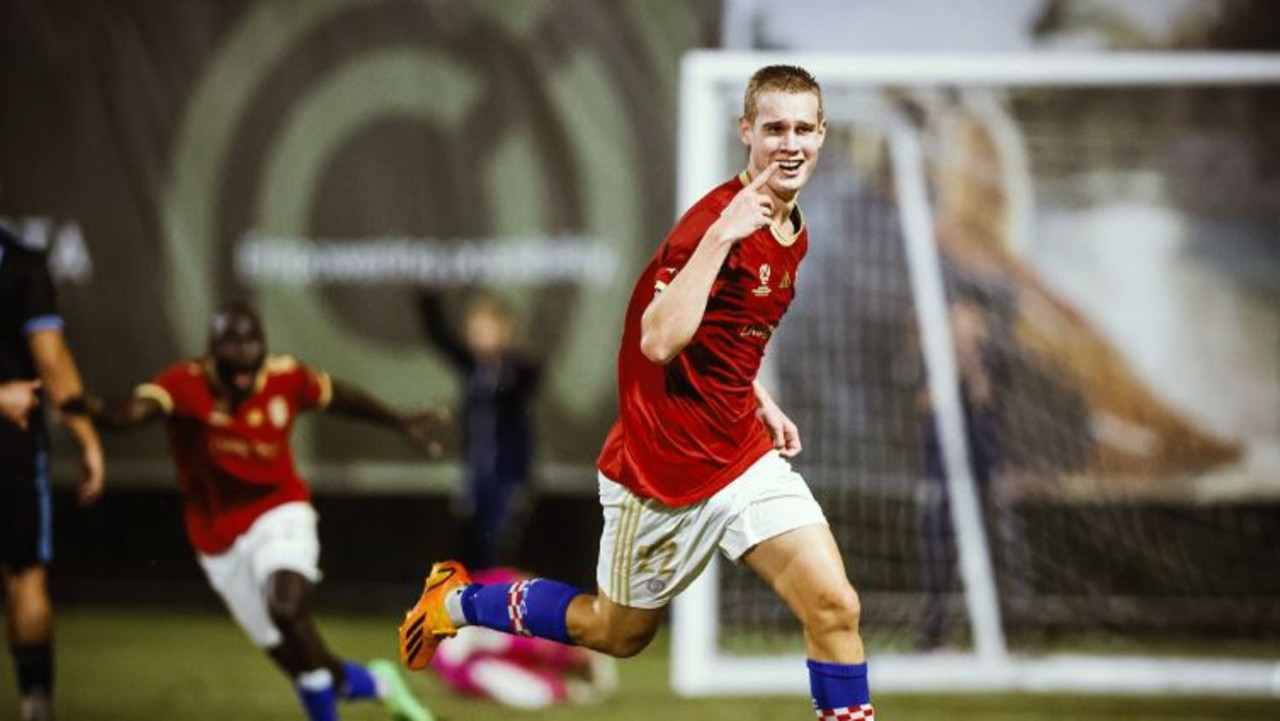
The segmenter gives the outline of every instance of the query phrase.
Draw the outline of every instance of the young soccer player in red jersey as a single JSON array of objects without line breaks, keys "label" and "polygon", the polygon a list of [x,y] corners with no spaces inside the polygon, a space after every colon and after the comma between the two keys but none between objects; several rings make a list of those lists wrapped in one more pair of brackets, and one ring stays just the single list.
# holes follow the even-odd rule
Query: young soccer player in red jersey
[{"label": "young soccer player in red jersey", "polygon": [[623,658],[640,652],[654,636],[666,605],[696,577],[716,550],[756,571],[790,607],[804,626],[813,701],[819,719],[874,719],[859,623],[860,605],[824,515],[806,485],[786,460],[802,450],[798,430],[756,378],[766,345],[794,296],[799,266],[808,246],[808,233],[796,199],[814,170],[826,133],[820,86],[807,71],[791,66],[769,66],[755,72],[748,86],[738,130],[749,156],[746,171],[710,191],[683,215],[642,273],[627,309],[618,363],[620,414],[599,457],[599,480],[604,519],[595,596],[545,578],[498,585],[471,584],[465,568],[453,561],[434,564],[419,602],[408,612],[400,630],[402,659],[411,669],[428,665],[437,644],[467,624],[581,645]]},{"label": "young soccer player in red jersey", "polygon": [[327,648],[310,615],[307,603],[320,576],[316,514],[309,501],[309,489],[296,470],[289,439],[298,414],[318,408],[400,430],[414,443],[430,451],[437,418],[433,411],[402,415],[366,393],[288,356],[267,356],[265,336],[257,313],[247,305],[232,302],[214,313],[207,355],[173,364],[129,396],[104,402],[89,395],[85,401],[95,421],[108,428],[128,428],[164,416],[180,485],[188,537],[209,580],[241,627],[294,681],[310,721],[337,720],[337,700],[381,699],[393,717],[405,721],[431,721],[432,715],[413,698],[391,661],[373,661],[367,666],[337,658]]}]

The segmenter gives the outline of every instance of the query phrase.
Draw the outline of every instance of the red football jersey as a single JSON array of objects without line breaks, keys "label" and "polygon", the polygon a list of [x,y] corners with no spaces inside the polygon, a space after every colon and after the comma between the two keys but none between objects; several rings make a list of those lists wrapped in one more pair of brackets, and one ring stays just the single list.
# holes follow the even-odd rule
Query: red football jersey
[{"label": "red football jersey", "polygon": [[176,363],[158,374],[152,382],[139,386],[134,394],[156,400],[167,413],[171,449],[184,499],[184,516],[191,545],[206,555],[225,551],[262,513],[284,503],[309,499],[309,490],[296,470],[289,438],[298,413],[328,404],[333,390],[328,376],[287,356],[270,356],[257,376],[253,393],[232,412],[219,395],[211,360],[207,357]]},{"label": "red football jersey", "polygon": [[765,426],[755,417],[758,405],[752,388],[768,341],[794,297],[797,272],[809,244],[798,206],[794,212],[795,235],[787,237],[767,227],[738,242],[730,251],[715,280],[702,322],[689,344],[669,363],[661,366],[645,358],[640,349],[642,315],[653,298],[684,266],[711,225],[749,180],[745,173],[713,189],[684,214],[641,274],[627,308],[618,362],[620,417],[610,431],[598,461],[601,472],[641,496],[656,499],[672,507],[701,501],[728,484],[773,447]]}]

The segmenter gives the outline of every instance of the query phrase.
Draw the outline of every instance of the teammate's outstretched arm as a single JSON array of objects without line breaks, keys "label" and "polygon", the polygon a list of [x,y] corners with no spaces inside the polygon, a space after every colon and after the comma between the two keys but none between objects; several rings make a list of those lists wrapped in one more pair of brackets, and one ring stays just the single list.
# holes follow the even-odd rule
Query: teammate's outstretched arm
[{"label": "teammate's outstretched arm", "polygon": [[439,458],[444,452],[442,433],[450,424],[450,413],[443,407],[404,412],[393,409],[363,389],[337,379],[332,379],[332,398],[327,408],[329,412],[369,422],[399,431],[415,446],[432,458]]},{"label": "teammate's outstretched arm", "polygon": [[157,400],[152,397],[137,395],[104,399],[87,392],[84,397],[87,412],[94,423],[103,428],[111,430],[121,430],[138,426],[165,415],[165,410]]},{"label": "teammate's outstretched arm", "polygon": [[51,404],[60,410],[61,421],[80,447],[81,476],[78,491],[79,501],[86,504],[95,502],[102,495],[105,475],[102,445],[94,426],[84,414],[82,405],[84,389],[78,367],[67,346],[60,328],[47,328],[28,334],[28,343],[41,380],[48,393]]}]

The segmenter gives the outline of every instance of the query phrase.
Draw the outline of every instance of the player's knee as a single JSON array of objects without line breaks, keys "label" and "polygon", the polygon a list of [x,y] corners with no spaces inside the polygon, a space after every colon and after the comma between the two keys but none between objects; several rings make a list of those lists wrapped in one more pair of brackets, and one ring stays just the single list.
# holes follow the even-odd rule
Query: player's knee
[{"label": "player's knee", "polygon": [[18,618],[28,615],[46,615],[51,604],[45,573],[42,567],[33,567],[17,572],[11,572],[7,577],[6,595],[11,615]]},{"label": "player's knee", "polygon": [[274,623],[278,626],[285,626],[290,625],[304,617],[306,613],[305,594],[297,592],[293,589],[273,587],[267,595],[267,607],[268,613]]},{"label": "player's knee", "polygon": [[11,599],[17,597],[30,597],[34,598],[47,596],[47,575],[43,565],[31,565],[26,567],[11,569],[5,574],[6,592]]},{"label": "player's knee", "polygon": [[304,605],[300,598],[294,597],[273,595],[267,599],[268,612],[273,622],[278,626],[290,625],[302,618],[305,612]]},{"label": "player's knee", "polygon": [[615,658],[628,658],[636,656],[648,646],[651,639],[643,637],[629,636],[629,637],[609,639],[606,643],[603,652]]},{"label": "player's knee", "polygon": [[268,614],[277,626],[287,625],[305,618],[307,611],[306,604],[312,587],[310,581],[298,573],[287,571],[273,573],[269,578],[266,585],[266,602]]},{"label": "player's knee", "polygon": [[805,620],[806,625],[811,633],[817,636],[835,633],[856,633],[859,627],[861,610],[860,600],[855,590],[848,583],[819,589],[811,600]]}]

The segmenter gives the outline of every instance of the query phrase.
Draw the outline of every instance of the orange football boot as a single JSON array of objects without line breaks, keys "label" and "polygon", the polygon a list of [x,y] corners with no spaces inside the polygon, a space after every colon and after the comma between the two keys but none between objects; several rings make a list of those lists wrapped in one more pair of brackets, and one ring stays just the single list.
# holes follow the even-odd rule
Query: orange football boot
[{"label": "orange football boot", "polygon": [[442,561],[434,564],[425,582],[423,592],[415,605],[408,611],[399,629],[399,645],[401,662],[409,669],[416,670],[424,668],[429,664],[440,641],[455,636],[458,630],[447,613],[444,601],[447,595],[454,590],[472,584],[471,578],[465,567],[457,561]]}]

